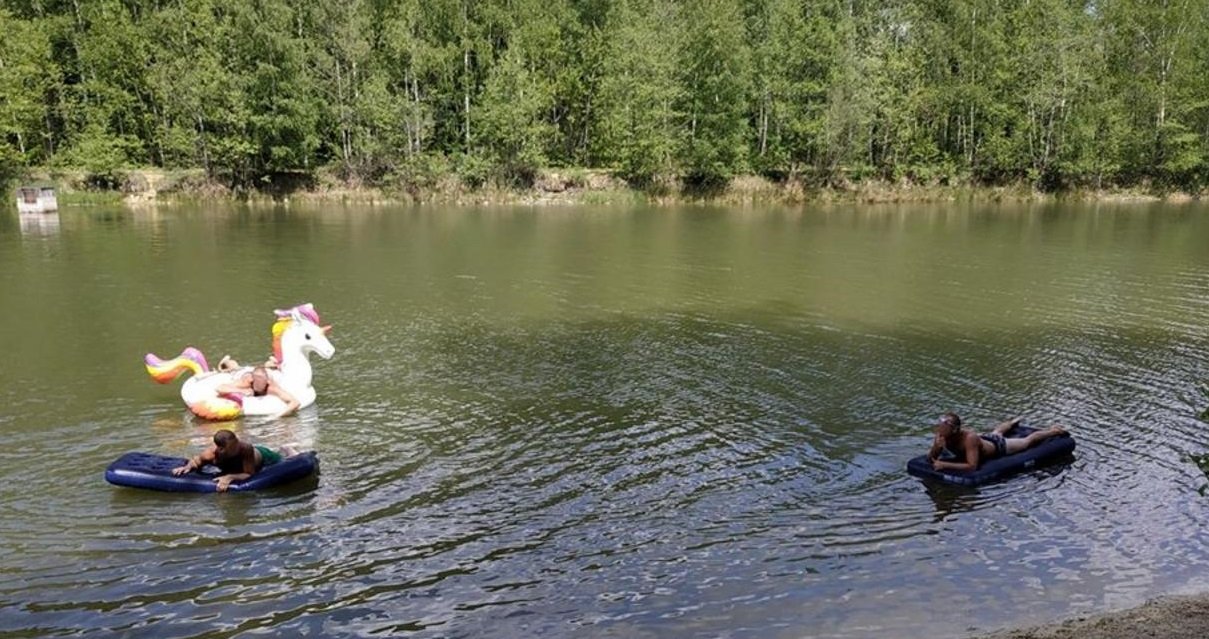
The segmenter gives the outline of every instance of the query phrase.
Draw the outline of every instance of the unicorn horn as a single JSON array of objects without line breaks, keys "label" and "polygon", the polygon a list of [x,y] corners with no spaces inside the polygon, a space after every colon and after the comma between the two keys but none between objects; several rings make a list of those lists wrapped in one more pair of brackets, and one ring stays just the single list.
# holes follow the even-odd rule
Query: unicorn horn
[{"label": "unicorn horn", "polygon": [[321,327],[321,329],[325,335],[329,334],[330,333],[332,329],[332,325],[328,325]]}]

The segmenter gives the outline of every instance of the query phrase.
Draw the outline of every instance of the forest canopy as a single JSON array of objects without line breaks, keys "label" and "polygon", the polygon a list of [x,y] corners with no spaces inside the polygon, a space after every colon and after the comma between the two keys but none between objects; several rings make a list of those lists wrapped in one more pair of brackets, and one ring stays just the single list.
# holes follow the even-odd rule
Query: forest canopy
[{"label": "forest canopy", "polygon": [[72,167],[104,179],[130,167],[190,168],[231,184],[253,184],[271,174],[327,169],[358,183],[418,183],[452,174],[469,184],[526,182],[545,167],[603,167],[638,185],[672,174],[695,184],[719,184],[744,173],[823,184],[874,179],[920,183],[1027,184],[1046,190],[1136,186],[1201,189],[1209,178],[1209,3],[1199,0],[534,0],[0,0],[0,177],[35,167]]}]

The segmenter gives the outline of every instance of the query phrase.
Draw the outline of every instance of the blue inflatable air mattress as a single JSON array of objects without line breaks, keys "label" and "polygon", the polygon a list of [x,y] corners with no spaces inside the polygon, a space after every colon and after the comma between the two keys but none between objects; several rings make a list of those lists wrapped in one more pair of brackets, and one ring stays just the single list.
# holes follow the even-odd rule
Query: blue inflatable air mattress
[{"label": "blue inflatable air mattress", "polygon": [[[173,475],[172,470],[187,463],[187,459],[140,452],[129,452],[110,464],[105,473],[105,480],[114,485],[174,492],[217,492],[214,480],[221,472],[216,466],[208,465],[180,476]],[[317,471],[319,463],[316,453],[312,451],[285,458],[281,461],[263,468],[249,479],[230,484],[228,491],[235,492],[258,490],[268,488],[306,477]]]},{"label": "blue inflatable air mattress", "polygon": [[[1076,446],[1074,439],[1068,434],[1050,438],[1024,451],[984,462],[974,471],[934,470],[926,454],[909,460],[906,468],[910,474],[922,478],[936,480],[958,485],[975,486],[1009,476],[1069,456],[1074,450]],[[1039,429],[1018,425],[1007,432],[1006,438],[1023,437]]]}]

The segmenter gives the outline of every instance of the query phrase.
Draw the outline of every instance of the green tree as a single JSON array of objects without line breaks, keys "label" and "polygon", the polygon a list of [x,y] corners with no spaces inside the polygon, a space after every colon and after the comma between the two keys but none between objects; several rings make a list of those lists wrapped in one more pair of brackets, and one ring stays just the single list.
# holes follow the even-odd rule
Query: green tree
[{"label": "green tree", "polygon": [[243,179],[294,170],[307,171],[331,158],[320,154],[321,140],[318,130],[322,109],[322,101],[308,66],[307,45],[301,12],[284,0],[261,0],[251,5],[236,4],[223,40],[230,46],[228,61],[229,70],[237,79],[237,93],[241,96],[242,108],[235,125],[242,128],[242,137],[221,139],[220,153],[228,158],[229,167]]},{"label": "green tree", "polygon": [[833,80],[837,44],[834,29],[833,3],[824,1],[802,2],[795,0],[752,0],[748,6],[748,39],[752,42],[754,115],[753,166],[765,173],[794,175],[818,162],[824,145],[828,88]]},{"label": "green tree", "polygon": [[686,178],[690,183],[711,186],[722,185],[735,174],[747,170],[748,131],[747,106],[749,102],[750,54],[744,35],[744,21],[737,0],[690,0],[684,3],[683,19],[685,32],[680,53],[680,72],[682,89],[680,110],[687,131],[680,154]]},{"label": "green tree", "polygon": [[156,111],[162,165],[170,167],[202,167],[210,177],[232,169],[247,170],[255,149],[244,137],[246,114],[245,102],[239,78],[228,68],[230,58],[225,36],[234,30],[218,6],[209,0],[195,0],[191,2],[167,5],[149,20],[148,27],[158,45],[148,73],[159,105]]},{"label": "green tree", "polygon": [[1009,57],[1009,65],[1013,72],[1006,88],[1006,97],[1013,103],[1016,119],[1013,123],[1013,173],[1023,168],[1030,182],[1045,188],[1067,186],[1073,180],[1069,173],[1068,158],[1077,157],[1079,129],[1074,126],[1076,119],[1089,104],[1092,79],[1092,62],[1096,60],[1092,36],[1094,26],[1080,7],[1064,0],[1037,0],[1021,6],[1013,16],[1016,36]]},{"label": "green tree", "polygon": [[145,61],[149,58],[150,46],[146,33],[136,22],[137,5],[131,7],[114,0],[100,0],[77,8],[75,30],[71,37],[75,54],[67,73],[78,74],[79,82],[65,84],[65,136],[70,147],[67,158],[68,163],[87,169],[104,183],[112,182],[119,170],[131,164],[149,164],[163,159],[157,152],[147,153],[154,145],[153,99],[147,76]]},{"label": "green tree", "polygon": [[674,3],[656,0],[641,10],[630,0],[620,0],[611,8],[602,36],[604,56],[601,62],[599,91],[596,102],[592,156],[606,164],[616,167],[624,178],[642,184],[674,170],[677,149],[681,146],[676,107],[681,95],[678,74],[679,13]]},{"label": "green tree", "polygon": [[52,59],[51,45],[43,20],[20,20],[0,7],[0,30],[5,36],[0,42],[0,181],[14,175],[21,167],[47,159],[51,153],[48,143],[50,134],[47,124],[47,109],[58,80],[58,71]]},{"label": "green tree", "polygon": [[1128,128],[1122,146],[1123,166],[1127,179],[1157,178],[1170,183],[1187,183],[1204,163],[1202,133],[1189,126],[1189,122],[1201,108],[1195,95],[1204,91],[1187,91],[1187,87],[1204,86],[1204,76],[1193,77],[1203,66],[1195,64],[1193,54],[1206,29],[1206,4],[1192,0],[1113,0],[1102,5],[1105,27],[1109,32],[1111,80],[1116,92],[1123,96]]},{"label": "green tree", "polygon": [[549,89],[538,75],[530,70],[518,47],[510,49],[501,61],[494,65],[483,94],[480,119],[482,133],[479,140],[485,154],[500,170],[503,177],[509,181],[530,182],[539,168],[545,164],[547,141],[554,130],[544,118],[551,104]]}]

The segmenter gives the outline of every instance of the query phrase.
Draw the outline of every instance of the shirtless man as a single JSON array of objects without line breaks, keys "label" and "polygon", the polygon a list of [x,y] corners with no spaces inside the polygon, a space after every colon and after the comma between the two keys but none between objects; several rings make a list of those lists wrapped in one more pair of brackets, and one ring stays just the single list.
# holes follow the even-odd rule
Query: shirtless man
[{"label": "shirtless man", "polygon": [[298,409],[300,404],[296,398],[273,381],[263,366],[254,367],[251,372],[240,377],[232,383],[220,385],[216,390],[220,395],[232,393],[259,397],[269,395],[277,396],[286,406],[276,417],[288,415]]},{"label": "shirtless man", "polygon": [[[1021,420],[1016,418],[1000,423],[989,433],[979,435],[968,429],[963,429],[960,417],[951,411],[941,416],[936,425],[934,441],[927,455],[935,470],[973,471],[977,469],[982,462],[1023,451],[1051,437],[1068,434],[1063,428],[1055,427],[1036,431],[1025,437],[1008,438],[1004,435]],[[946,448],[965,461],[946,461],[940,459],[941,452]]]},{"label": "shirtless man", "polygon": [[[216,432],[213,438],[214,445],[191,459],[184,465],[173,469],[172,474],[178,476],[203,467],[206,464],[215,464],[223,473],[215,478],[218,492],[225,492],[232,482],[245,480],[253,476],[265,466],[280,462],[283,458],[281,454],[263,446],[256,446],[243,442],[230,430],[223,429]],[[282,449],[288,454],[294,454],[288,449]]]}]

